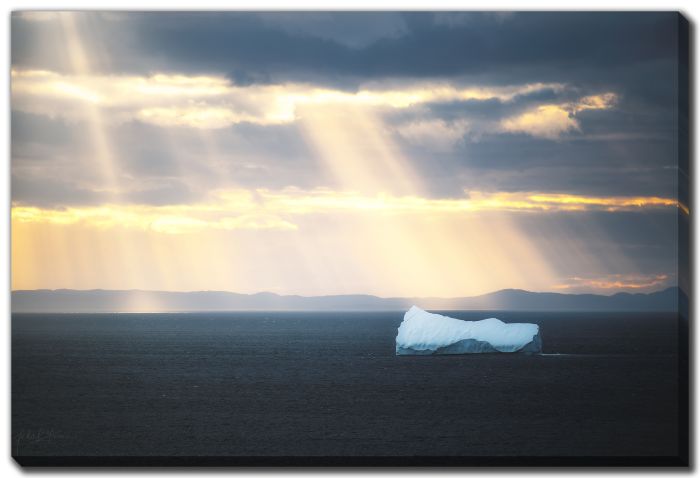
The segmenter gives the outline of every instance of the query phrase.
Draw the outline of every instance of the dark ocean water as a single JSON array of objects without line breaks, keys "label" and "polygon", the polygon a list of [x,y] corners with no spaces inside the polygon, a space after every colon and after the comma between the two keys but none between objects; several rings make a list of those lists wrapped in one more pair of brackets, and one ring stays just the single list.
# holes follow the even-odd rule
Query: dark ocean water
[{"label": "dark ocean water", "polygon": [[540,324],[544,355],[496,354],[427,357],[394,355],[396,330],[402,319],[402,313],[252,313],[14,315],[12,319],[12,429],[13,455],[113,456],[230,455],[363,456],[399,455],[522,456],[645,456],[678,455],[678,323],[674,316],[564,313],[558,314],[449,312],[454,317],[479,319],[494,315],[507,322],[534,322]]}]

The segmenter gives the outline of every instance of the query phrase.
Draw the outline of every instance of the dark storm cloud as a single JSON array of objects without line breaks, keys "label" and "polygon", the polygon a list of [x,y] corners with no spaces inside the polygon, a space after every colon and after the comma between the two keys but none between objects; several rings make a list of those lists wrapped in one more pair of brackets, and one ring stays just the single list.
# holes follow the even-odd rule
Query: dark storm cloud
[{"label": "dark storm cloud", "polygon": [[420,175],[431,179],[428,183],[435,195],[450,195],[461,189],[481,190],[485,188],[503,191],[539,191],[566,192],[572,194],[609,196],[622,195],[640,195],[675,197],[677,171],[674,167],[673,145],[670,141],[651,138],[643,138],[591,140],[587,139],[559,141],[533,138],[520,134],[483,137],[477,141],[465,141],[458,143],[454,151],[443,153],[432,153],[426,149],[422,153],[414,151],[413,156],[424,159],[413,162]]},{"label": "dark storm cloud", "polygon": [[[475,13],[468,15],[468,21],[447,25],[431,13],[326,13],[322,22],[304,13],[258,14],[236,13],[125,13],[116,18],[88,16],[89,34],[98,37],[97,45],[107,53],[131,51],[132,55],[110,55],[109,68],[118,71],[146,72],[162,69],[183,72],[213,72],[229,74],[234,79],[244,77],[250,81],[283,81],[291,79],[346,83],[348,79],[363,80],[386,77],[436,77],[469,75],[509,83],[556,77],[572,81],[578,78],[591,79],[591,70],[612,69],[612,76],[623,66],[675,58],[677,13],[518,13],[504,20],[492,15]],[[31,47],[33,37],[61,38],[60,30],[55,23],[23,20],[15,15],[13,19],[13,65],[46,68],[49,62],[58,69],[64,63],[60,57],[53,61]],[[377,32],[385,24],[391,25],[385,38]],[[597,74],[597,81],[607,82],[604,75]]]},{"label": "dark storm cloud", "polygon": [[12,147],[14,148],[20,145],[39,141],[44,144],[54,146],[52,147],[74,143],[77,138],[73,135],[78,132],[63,120],[40,115],[31,114],[15,110],[11,110],[11,129]]},{"label": "dark storm cloud", "polygon": [[203,132],[197,129],[179,128],[174,131],[135,121],[108,126],[107,134],[111,139],[113,166],[121,192],[116,198],[104,190],[106,186],[95,167],[93,148],[85,136],[85,124],[15,111],[12,115],[12,199],[25,205],[48,206],[63,206],[97,204],[107,201],[140,204],[180,204],[205,200],[212,189],[229,187],[279,189],[290,186],[308,189],[330,185],[313,153],[304,142],[295,124],[270,126],[247,124]]},{"label": "dark storm cloud", "polygon": [[47,176],[37,177],[26,177],[13,172],[11,176],[11,186],[12,202],[21,205],[50,208],[61,207],[65,205],[91,205],[104,199],[102,195],[91,190],[77,186],[74,181],[69,181],[64,178]]},{"label": "dark storm cloud", "polygon": [[169,177],[185,178],[203,186],[193,192],[203,197],[209,190],[219,187],[272,188],[282,188],[287,186],[314,187],[324,184],[313,152],[304,141],[296,124],[273,125],[263,126],[245,123],[225,128],[203,131],[193,128],[180,127],[172,131],[137,121],[133,121],[110,128],[117,151],[117,166],[125,172],[136,177],[156,178]]}]

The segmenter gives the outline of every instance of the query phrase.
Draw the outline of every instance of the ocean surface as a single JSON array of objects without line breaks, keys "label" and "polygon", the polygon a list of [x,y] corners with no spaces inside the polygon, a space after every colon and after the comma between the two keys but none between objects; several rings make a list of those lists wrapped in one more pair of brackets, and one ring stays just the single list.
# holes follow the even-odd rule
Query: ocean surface
[{"label": "ocean surface", "polygon": [[143,314],[15,314],[12,318],[12,453],[17,456],[578,456],[678,456],[678,423],[678,322],[674,316],[641,314],[521,313],[448,312],[451,316],[473,320],[495,316],[507,322],[532,322],[540,324],[544,348],[543,355],[499,354],[444,356],[395,356],[395,336],[403,314],[399,312],[323,313],[240,312],[232,313]]}]

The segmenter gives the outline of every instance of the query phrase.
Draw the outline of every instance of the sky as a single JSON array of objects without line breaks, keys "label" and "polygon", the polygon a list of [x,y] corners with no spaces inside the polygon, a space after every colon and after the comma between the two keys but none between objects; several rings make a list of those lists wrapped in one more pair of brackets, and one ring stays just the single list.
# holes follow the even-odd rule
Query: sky
[{"label": "sky", "polygon": [[678,20],[676,13],[256,12],[19,12],[11,16],[11,114],[12,288],[207,290],[313,295],[367,293],[387,297],[450,297],[476,295],[506,288],[573,293],[649,292],[677,285],[677,222],[688,206],[678,202],[677,82]]}]

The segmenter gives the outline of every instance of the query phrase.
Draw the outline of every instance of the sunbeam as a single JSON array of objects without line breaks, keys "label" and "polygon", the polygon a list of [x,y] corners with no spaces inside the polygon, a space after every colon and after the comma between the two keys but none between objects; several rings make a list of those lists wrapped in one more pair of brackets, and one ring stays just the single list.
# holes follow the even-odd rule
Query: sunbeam
[{"label": "sunbeam", "polygon": [[[674,235],[667,218],[676,209],[688,215],[688,207],[676,198],[672,167],[656,164],[670,153],[659,139],[644,151],[631,149],[627,140],[640,138],[637,131],[606,131],[629,111],[622,88],[512,76],[507,82],[469,76],[366,76],[347,84],[301,77],[239,76],[222,67],[202,68],[153,60],[144,70],[131,43],[114,42],[109,35],[123,27],[124,16],[82,12],[48,12],[44,15],[13,16],[13,21],[53,26],[28,43],[24,54],[44,62],[12,62],[13,143],[12,288],[84,288],[213,289],[313,294],[370,293],[379,295],[454,296],[478,294],[502,288],[573,291],[608,284],[632,285],[635,281],[605,279],[611,277],[665,277],[663,285],[674,284],[676,267],[669,259]],[[614,233],[614,215],[637,229],[635,235]],[[131,53],[132,63],[124,64],[123,52]],[[55,256],[51,268],[41,265]]]}]

